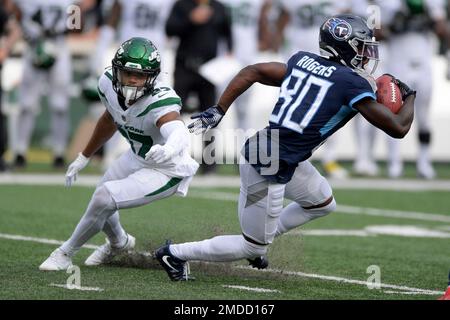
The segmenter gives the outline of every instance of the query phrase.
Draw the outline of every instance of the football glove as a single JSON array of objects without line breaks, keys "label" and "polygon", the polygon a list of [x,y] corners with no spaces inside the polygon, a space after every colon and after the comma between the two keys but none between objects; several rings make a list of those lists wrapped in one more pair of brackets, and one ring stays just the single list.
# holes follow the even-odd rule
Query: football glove
[{"label": "football glove", "polygon": [[413,95],[415,96],[416,95],[416,91],[412,89],[406,84],[397,78],[392,75],[388,73],[384,74],[392,77],[393,81],[399,88],[402,95],[402,100],[405,101],[408,96]]},{"label": "football glove", "polygon": [[80,152],[75,160],[70,164],[66,173],[66,186],[69,187],[76,181],[79,170],[80,171],[88,164],[90,159],[86,157]]},{"label": "football glove", "polygon": [[220,122],[225,114],[221,107],[219,105],[215,105],[200,113],[194,114],[196,115],[191,116],[191,119],[198,119],[187,126],[191,134],[192,133],[198,134],[203,133],[212,128],[215,128]]},{"label": "football glove", "polygon": [[153,146],[152,146],[150,150],[145,154],[145,160],[152,160],[158,164],[164,163],[170,159],[175,155],[175,151],[171,146],[167,145],[161,145],[157,144]]}]

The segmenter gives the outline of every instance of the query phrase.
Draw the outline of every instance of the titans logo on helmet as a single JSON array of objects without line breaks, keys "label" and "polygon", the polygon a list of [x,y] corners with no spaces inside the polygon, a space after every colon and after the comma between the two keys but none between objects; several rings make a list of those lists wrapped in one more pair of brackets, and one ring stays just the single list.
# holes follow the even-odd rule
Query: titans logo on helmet
[{"label": "titans logo on helmet", "polygon": [[329,31],[334,38],[339,41],[344,41],[348,39],[352,32],[352,28],[350,24],[346,21],[338,18],[331,18],[327,20],[328,21],[324,24],[324,28],[328,28]]}]

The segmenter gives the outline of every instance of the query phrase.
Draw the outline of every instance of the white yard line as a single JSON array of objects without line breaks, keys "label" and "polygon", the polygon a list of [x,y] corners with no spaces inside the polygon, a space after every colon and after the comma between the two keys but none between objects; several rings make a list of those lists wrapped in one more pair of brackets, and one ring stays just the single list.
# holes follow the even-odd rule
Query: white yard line
[{"label": "white yard line", "polygon": [[[450,180],[437,180],[429,181],[413,179],[400,179],[396,180],[384,179],[375,179],[353,178],[351,179],[335,180],[329,179],[331,186],[336,189],[359,189],[409,191],[425,191],[429,190],[442,191],[450,191]],[[0,184],[45,185],[64,185],[64,174],[31,174],[9,173],[2,173],[0,176]],[[195,176],[190,186],[202,188],[223,187],[240,187],[240,180],[238,176],[229,176],[209,175],[207,176]],[[95,186],[101,179],[101,175],[81,175],[74,185],[83,186]]]},{"label": "white yard line", "polygon": [[70,290],[89,291],[96,291],[100,292],[105,290],[104,289],[96,287],[85,287],[79,286],[81,287],[75,286],[70,286],[70,287],[66,284],[57,284],[51,283],[49,286],[62,288]]},{"label": "white yard line", "polygon": [[222,287],[227,288],[237,289],[241,290],[257,292],[264,293],[280,293],[280,291],[279,290],[269,289],[260,288],[243,286],[239,285],[222,285]]},{"label": "white yard line", "polygon": [[[278,274],[288,275],[306,278],[310,278],[330,281],[361,285],[366,286],[373,283],[365,281],[343,278],[344,277],[328,276],[324,275],[299,272],[290,271],[274,269],[270,269],[256,270],[249,266],[237,266],[234,268],[240,269],[251,270],[257,272],[264,272]],[[406,291],[409,292],[414,292],[432,295],[440,295],[443,293],[441,291],[437,291],[396,285],[381,283],[379,288],[386,288]]]},{"label": "white yard line", "polygon": [[[287,275],[331,281],[367,286],[368,283],[365,281],[349,279],[341,277],[313,274],[283,270],[273,269],[256,270],[249,266],[236,266],[232,268],[239,269],[243,269],[258,272],[263,272]],[[64,241],[50,239],[31,237],[20,235],[13,235],[0,233],[0,238],[8,239],[10,240],[27,241],[48,244],[62,244]],[[440,295],[443,293],[441,291],[437,291],[396,285],[386,284],[380,284],[380,288],[385,288],[405,291],[408,292],[416,292],[417,294],[432,295]],[[94,245],[86,245],[85,248],[91,249],[95,249],[98,247]],[[58,286],[66,286],[64,285],[55,285]]]},{"label": "white yard line", "polygon": [[[50,239],[42,238],[31,237],[19,235],[15,235],[9,234],[0,233],[0,238],[12,240],[22,241],[26,241],[39,243],[57,245],[61,245],[65,242],[63,241]],[[94,250],[98,248],[98,246],[90,244],[87,244],[83,246],[83,248],[92,249]]]}]

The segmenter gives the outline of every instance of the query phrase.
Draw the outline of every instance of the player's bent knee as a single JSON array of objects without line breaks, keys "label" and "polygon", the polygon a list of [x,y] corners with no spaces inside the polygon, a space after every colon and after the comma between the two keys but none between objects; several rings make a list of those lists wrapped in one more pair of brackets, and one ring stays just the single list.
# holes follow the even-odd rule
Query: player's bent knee
[{"label": "player's bent knee", "polygon": [[98,187],[94,193],[93,198],[97,207],[111,210],[115,210],[117,207],[116,203],[113,198],[110,192],[105,184],[104,184],[99,187]]},{"label": "player's bent knee", "polygon": [[324,216],[336,210],[337,205],[335,200],[334,197],[331,197],[324,202],[323,203],[313,207],[303,208],[303,209],[316,218]]}]

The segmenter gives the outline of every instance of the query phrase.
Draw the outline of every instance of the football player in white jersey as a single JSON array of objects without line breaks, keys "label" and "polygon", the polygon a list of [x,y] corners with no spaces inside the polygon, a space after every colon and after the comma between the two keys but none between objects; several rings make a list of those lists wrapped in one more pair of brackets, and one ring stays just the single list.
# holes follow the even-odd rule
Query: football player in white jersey
[{"label": "football player in white jersey", "polygon": [[81,220],[70,238],[50,255],[40,266],[40,270],[66,270],[72,263],[71,258],[88,240],[101,231],[107,235],[108,241],[92,253],[84,263],[91,266],[107,263],[118,253],[132,250],[135,245],[135,238],[127,233],[120,224],[118,210],[140,206],[175,194],[186,195],[189,184],[199,165],[190,156],[188,150],[190,141],[188,132],[184,124],[180,119],[181,100],[173,89],[158,81],[157,77],[160,72],[160,54],[151,41],[144,38],[132,38],[121,45],[112,62],[112,68],[106,70],[100,79],[98,90],[106,110],[98,122],[95,130],[88,144],[69,167],[66,174],[66,183],[69,187],[76,179],[77,173],[87,165],[91,156],[118,130],[129,141],[130,149],[117,159],[107,171],[98,185]]},{"label": "football player in white jersey", "polygon": [[[268,0],[222,0],[222,3],[226,5],[231,10],[232,24],[233,54],[238,61],[243,65],[248,65],[253,61],[258,54],[259,48],[259,39],[267,39],[268,31],[268,25],[267,16],[270,5]],[[250,97],[250,91],[242,95],[235,101],[237,116],[237,127],[241,129],[246,130],[250,128],[247,112],[248,108],[247,104]]]},{"label": "football player in white jersey", "polygon": [[142,37],[150,39],[159,50],[163,52],[166,46],[165,23],[175,0],[107,0],[113,1],[108,20],[106,24],[102,26],[100,32],[95,53],[91,62],[91,73],[96,74],[102,71],[103,61],[99,60],[103,57],[114,39],[117,31],[118,35],[119,43],[123,43],[124,41],[133,37]]},{"label": "football player in white jersey", "polygon": [[[398,75],[417,89],[416,117],[417,121],[419,146],[416,167],[418,176],[428,179],[435,178],[435,172],[431,162],[430,149],[431,139],[430,108],[432,85],[431,57],[436,54],[437,49],[433,42],[433,33],[440,37],[448,39],[448,31],[446,23],[445,0],[394,0],[390,2],[390,6],[397,5],[392,11],[396,13],[392,21],[388,42],[390,57],[386,64],[388,72]],[[390,176],[394,178],[401,176],[403,169],[399,141],[391,139],[389,151],[390,162],[388,171]]]},{"label": "football player in white jersey", "polygon": [[[281,12],[277,24],[277,39],[283,58],[286,60],[295,53],[300,50],[316,53],[319,53],[319,46],[317,40],[319,36],[319,27],[326,18],[336,14],[346,12],[350,10],[348,0],[277,0]],[[336,160],[336,149],[339,136],[337,135],[329,138],[323,146],[322,165],[328,176],[339,179],[347,177],[348,173],[345,169],[338,164]]]},{"label": "football player in white jersey", "polygon": [[23,56],[23,76],[19,91],[20,111],[18,117],[18,126],[15,135],[16,144],[11,147],[15,158],[13,163],[17,167],[24,167],[26,163],[26,155],[34,127],[36,115],[39,111],[39,102],[43,92],[47,93],[51,112],[51,131],[53,154],[53,165],[58,168],[64,167],[64,154],[67,143],[69,131],[69,91],[72,73],[70,52],[67,45],[65,36],[70,30],[66,29],[70,11],[70,6],[79,1],[69,0],[15,0],[18,18],[21,24],[27,46]]}]

